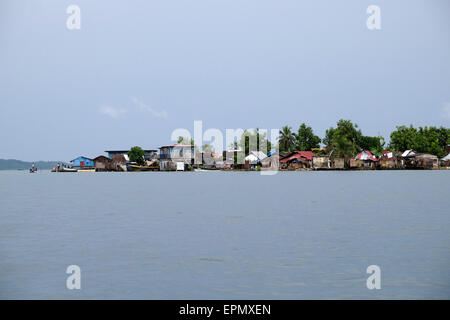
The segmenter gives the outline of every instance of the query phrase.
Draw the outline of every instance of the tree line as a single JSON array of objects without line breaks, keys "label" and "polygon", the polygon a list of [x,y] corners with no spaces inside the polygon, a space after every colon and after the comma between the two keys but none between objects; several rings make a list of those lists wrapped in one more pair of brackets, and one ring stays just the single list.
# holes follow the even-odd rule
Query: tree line
[{"label": "tree line", "polygon": [[[296,151],[309,151],[313,149],[318,153],[323,153],[334,157],[353,158],[359,151],[367,150],[375,155],[379,155],[386,149],[398,153],[411,149],[420,153],[427,153],[442,157],[446,155],[450,141],[450,128],[430,126],[431,127],[398,126],[390,135],[390,141],[387,145],[383,136],[364,136],[358,125],[350,120],[340,119],[335,126],[327,129],[323,139],[316,135],[311,127],[302,122],[297,131],[293,132],[291,126],[284,126],[280,131],[278,143],[279,151],[285,153]],[[252,131],[245,130],[240,139],[232,143],[229,148],[243,150],[245,155],[254,149],[263,151],[272,149],[271,142],[267,139],[266,132],[261,132],[257,129]],[[138,147],[133,147],[129,153],[130,159],[139,163],[143,162],[144,151]],[[194,145],[194,140],[179,136],[178,143]],[[213,147],[206,143],[202,149],[206,152],[213,151]],[[256,146],[250,146],[251,141],[256,142]],[[322,144],[325,148],[321,149]]]},{"label": "tree line", "polygon": [[312,128],[303,123],[299,126],[297,132],[293,132],[291,126],[285,126],[280,130],[279,147],[280,152],[307,151],[320,147],[322,143],[325,147],[326,153],[336,157],[352,158],[359,152],[365,150],[371,151],[375,155],[380,154],[386,149],[396,152],[402,152],[411,148],[417,152],[434,154],[440,157],[447,155],[447,148],[450,143],[450,128],[440,127],[416,127],[397,126],[395,131],[390,134],[390,141],[387,146],[385,140],[382,136],[367,136],[363,135],[357,124],[349,120],[340,119],[337,123],[336,127],[331,127],[326,130],[324,139],[322,139],[314,133]]}]

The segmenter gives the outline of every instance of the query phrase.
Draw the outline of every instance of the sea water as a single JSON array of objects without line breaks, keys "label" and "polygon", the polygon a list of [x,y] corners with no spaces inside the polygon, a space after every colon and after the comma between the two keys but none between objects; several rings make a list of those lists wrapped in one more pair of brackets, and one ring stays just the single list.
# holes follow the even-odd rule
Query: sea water
[{"label": "sea water", "polygon": [[[262,176],[256,172],[148,172],[126,173],[66,173],[3,171],[0,175],[0,299],[315,299],[384,299],[450,298],[450,171],[283,172],[270,176]],[[69,290],[66,285],[69,265],[79,265],[81,290]],[[367,266],[379,265],[381,289],[369,290],[367,286]]]}]

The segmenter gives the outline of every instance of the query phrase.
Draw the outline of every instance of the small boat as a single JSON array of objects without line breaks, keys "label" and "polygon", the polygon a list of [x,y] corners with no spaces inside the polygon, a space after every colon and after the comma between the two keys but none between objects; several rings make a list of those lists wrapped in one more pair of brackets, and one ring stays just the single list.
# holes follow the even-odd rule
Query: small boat
[{"label": "small boat", "polygon": [[208,168],[210,167],[205,167],[201,168],[196,168],[195,167],[194,172],[203,172],[218,171],[218,169],[214,167]]},{"label": "small boat", "polygon": [[53,172],[77,172],[78,170],[74,168],[71,168],[62,167],[58,168],[54,168],[50,171]]},{"label": "small boat", "polygon": [[93,172],[97,171],[93,168],[88,168],[84,169],[78,169],[77,172]]},{"label": "small boat", "polygon": [[29,171],[31,173],[36,173],[37,172],[37,168],[30,168]]},{"label": "small boat", "polygon": [[127,170],[130,171],[157,171],[159,170],[159,166],[158,165],[148,166],[143,166],[135,164],[128,164],[127,166]]}]

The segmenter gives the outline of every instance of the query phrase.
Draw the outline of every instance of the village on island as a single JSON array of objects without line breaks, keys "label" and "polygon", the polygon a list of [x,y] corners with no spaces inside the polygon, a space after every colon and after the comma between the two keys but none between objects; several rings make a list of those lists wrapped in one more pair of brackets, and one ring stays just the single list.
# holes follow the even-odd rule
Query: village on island
[{"label": "village on island", "polygon": [[[226,150],[216,150],[210,145],[196,146],[193,139],[178,137],[178,143],[164,145],[154,149],[146,149],[136,146],[129,149],[117,150],[105,150],[106,154],[95,157],[79,156],[67,163],[59,163],[51,172],[167,171],[208,171],[212,170],[233,171],[249,171],[270,170],[291,171],[314,170],[378,170],[427,169],[450,169],[450,129],[431,127],[419,128],[400,126],[390,135],[390,143],[386,147],[383,137],[363,136],[358,126],[349,120],[339,120],[336,127],[328,129],[323,140],[314,134],[312,128],[302,123],[295,134],[289,126],[282,127],[276,145],[272,145],[264,133],[258,129],[251,131],[245,130],[240,138],[230,144]],[[256,141],[255,145],[250,141]]]}]

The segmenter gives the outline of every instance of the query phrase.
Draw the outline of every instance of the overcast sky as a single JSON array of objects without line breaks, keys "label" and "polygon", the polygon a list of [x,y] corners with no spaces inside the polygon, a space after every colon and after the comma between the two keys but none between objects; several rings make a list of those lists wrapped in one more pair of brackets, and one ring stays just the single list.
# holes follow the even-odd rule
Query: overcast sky
[{"label": "overcast sky", "polygon": [[[348,1],[314,0],[145,0],[141,1],[63,0],[0,0],[0,157],[27,160],[70,160],[79,155],[94,157],[111,148],[127,149],[135,145],[153,149],[170,142],[171,131],[180,127],[192,130],[194,120],[202,120],[204,128],[279,128],[288,124],[296,130],[301,121],[311,125],[319,137],[341,117],[357,122],[365,135],[387,135],[400,124],[450,126],[450,0],[401,1],[363,0]],[[77,4],[81,10],[81,30],[69,30],[66,26],[67,6]],[[368,30],[366,9],[371,3],[381,7],[381,30]]]}]

